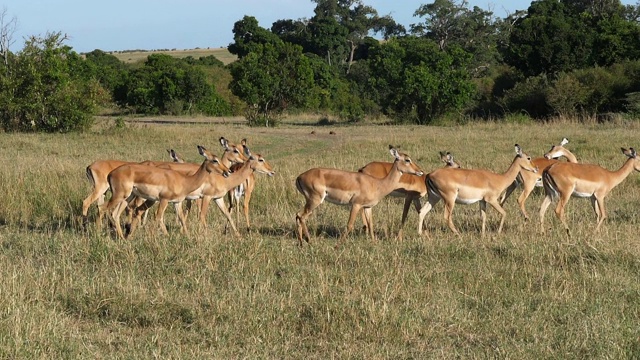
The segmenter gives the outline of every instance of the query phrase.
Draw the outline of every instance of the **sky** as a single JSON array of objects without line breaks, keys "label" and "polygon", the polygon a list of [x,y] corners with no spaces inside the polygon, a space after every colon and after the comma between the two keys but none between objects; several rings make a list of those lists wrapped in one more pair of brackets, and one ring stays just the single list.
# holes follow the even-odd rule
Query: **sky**
[{"label": "sky", "polygon": [[[61,32],[68,35],[69,40],[65,43],[80,53],[89,52],[95,49],[106,51],[125,50],[182,49],[226,47],[233,41],[233,24],[247,15],[255,17],[263,28],[270,28],[274,20],[312,18],[315,5],[311,0],[113,0],[106,1],[92,0],[4,0],[0,5],[0,11],[6,10],[5,22],[15,17],[17,21],[17,30],[13,36],[14,43],[11,49],[17,51],[23,48],[25,38],[34,35],[44,36],[49,32]],[[411,24],[421,22],[421,18],[413,17],[413,13],[420,5],[433,2],[429,0],[364,0],[365,4],[374,7],[381,16],[388,15],[408,29]],[[468,0],[470,7],[477,6],[486,10],[492,10],[496,16],[504,17],[508,13],[529,8],[531,0]],[[627,5],[635,2],[622,0]]]}]

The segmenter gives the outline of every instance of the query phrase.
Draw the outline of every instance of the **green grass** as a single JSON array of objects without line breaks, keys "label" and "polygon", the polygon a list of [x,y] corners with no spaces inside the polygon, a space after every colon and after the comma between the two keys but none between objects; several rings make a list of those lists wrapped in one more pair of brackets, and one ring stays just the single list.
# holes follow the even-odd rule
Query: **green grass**
[{"label": "green grass", "polygon": [[[626,160],[618,148],[638,145],[638,126],[524,125],[491,123],[451,127],[390,126],[315,126],[313,122],[291,119],[278,128],[249,128],[239,123],[191,124],[131,124],[124,131],[104,126],[82,135],[0,134],[0,190],[4,195],[0,210],[0,358],[499,358],[529,359],[640,358],[640,252],[637,241],[640,176],[635,172],[606,198],[609,217],[599,234],[594,235],[595,217],[587,200],[571,199],[567,211],[573,237],[568,238],[551,210],[546,215],[550,229],[544,237],[538,233],[537,209],[543,197],[537,189],[527,203],[533,221],[525,223],[515,201],[520,190],[509,199],[504,233],[495,235],[499,219],[493,208],[488,211],[488,236],[481,239],[478,206],[456,206],[453,217],[463,236],[456,238],[445,225],[440,204],[426,217],[431,239],[420,238],[416,232],[417,214],[410,212],[403,243],[391,240],[399,225],[401,201],[385,199],[373,211],[380,240],[374,243],[358,230],[338,252],[333,247],[348,218],[347,209],[323,203],[308,221],[315,241],[299,249],[294,230],[296,213],[304,203],[293,184],[296,176],[311,167],[321,166],[355,170],[370,161],[390,161],[387,144],[399,145],[427,171],[441,166],[437,151],[449,150],[464,167],[505,171],[513,157],[513,145],[518,142],[531,156],[540,156],[566,135],[578,160],[616,169]],[[220,154],[217,140],[221,135],[233,142],[246,137],[253,152],[263,154],[278,173],[272,179],[259,175],[251,210],[255,230],[239,239],[223,234],[223,217],[213,206],[209,212],[207,230],[191,226],[191,236],[181,236],[171,208],[165,218],[171,235],[165,237],[149,223],[131,238],[122,242],[92,226],[84,233],[79,218],[82,199],[91,191],[83,169],[95,159],[114,158],[131,160],[168,159],[165,149],[174,148],[190,161],[200,161],[195,145],[202,144]]]},{"label": "green grass", "polygon": [[146,60],[147,57],[152,54],[167,54],[175,57],[182,58],[189,56],[191,56],[196,59],[210,55],[214,55],[218,60],[222,61],[225,65],[234,61],[238,58],[229,52],[226,48],[201,48],[199,49],[167,50],[168,51],[142,51],[120,52],[112,52],[111,54],[118,58],[120,60],[126,63],[134,63]]}]

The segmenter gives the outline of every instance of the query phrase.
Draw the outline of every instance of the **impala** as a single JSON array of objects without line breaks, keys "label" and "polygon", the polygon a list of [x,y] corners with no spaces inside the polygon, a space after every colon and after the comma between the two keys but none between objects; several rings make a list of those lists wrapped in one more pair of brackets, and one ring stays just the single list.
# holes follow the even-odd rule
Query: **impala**
[{"label": "impala", "polygon": [[167,149],[167,151],[169,155],[172,160],[172,162],[181,163],[185,163],[185,160],[173,149]]},{"label": "impala", "polygon": [[[243,206],[243,211],[246,221],[247,229],[250,230],[249,204],[251,200],[251,196],[256,184],[255,176],[252,174],[242,183],[230,191],[229,190],[228,196],[229,206],[228,211],[231,212],[235,206],[236,212],[236,221],[239,221],[239,208],[240,199],[244,197]],[[242,138],[241,143],[242,147],[246,148],[247,144],[247,140]],[[231,166],[232,172],[241,165],[237,164]]]},{"label": "impala", "polygon": [[[400,179],[397,190],[396,188],[388,195],[396,197],[403,197],[405,198],[400,229],[396,237],[399,241],[403,239],[403,227],[405,223],[411,203],[413,203],[418,214],[421,207],[419,199],[426,195],[427,191],[425,180],[427,175],[416,176],[409,174],[403,174]],[[357,171],[378,178],[383,178],[388,174],[394,164],[390,162],[371,162]],[[444,162],[446,167],[459,168],[460,166],[453,158],[452,154],[448,152],[440,152],[440,160]],[[363,211],[362,217],[365,232],[367,229],[365,215]]]},{"label": "impala", "polygon": [[[266,174],[272,177],[275,173],[271,166],[261,154],[252,155],[248,147],[244,148],[245,155],[248,160],[228,176],[223,176],[213,173],[207,177],[202,187],[191,193],[186,197],[189,199],[202,199],[199,215],[201,225],[206,226],[206,215],[211,199],[215,202],[227,219],[228,223],[232,228],[236,236],[240,235],[224,203],[224,197],[229,191],[245,181],[249,176],[255,172]],[[132,229],[139,221],[139,214],[145,209],[144,205],[139,208],[132,224]],[[194,172],[194,164],[186,164],[192,167],[179,170],[184,173]]]},{"label": "impala", "polygon": [[533,172],[537,171],[529,156],[523,152],[520,146],[515,144],[516,155],[507,171],[502,174],[498,174],[485,170],[478,170],[447,168],[437,169],[426,176],[426,182],[428,190],[428,201],[422,208],[419,215],[418,232],[422,234],[424,219],[426,215],[440,199],[444,199],[445,207],[444,215],[449,227],[456,235],[460,235],[453,222],[452,214],[455,204],[471,204],[479,202],[482,220],[482,233],[484,237],[486,224],[486,203],[490,204],[501,214],[501,218],[498,233],[502,230],[506,216],[506,212],[500,205],[498,199],[500,195],[515,179],[521,169]]},{"label": "impala", "polygon": [[499,205],[503,206],[507,199],[520,183],[523,187],[523,191],[517,200],[521,212],[525,218],[525,220],[529,220],[529,217],[525,207],[525,202],[535,187],[542,187],[542,171],[551,165],[559,161],[556,159],[565,156],[569,162],[577,163],[576,157],[568,150],[564,147],[569,141],[564,137],[560,143],[560,144],[552,146],[550,151],[545,154],[544,157],[535,158],[531,160],[532,164],[540,170],[537,172],[533,172],[524,170],[519,173],[516,180],[509,186],[503,195]]},{"label": "impala", "polygon": [[551,166],[543,172],[543,183],[546,195],[540,209],[540,217],[541,229],[544,234],[544,216],[548,207],[555,198],[559,198],[555,211],[556,215],[560,220],[569,235],[569,228],[565,219],[565,207],[571,196],[586,198],[590,198],[597,220],[596,231],[598,231],[602,223],[607,217],[604,200],[611,190],[623,181],[633,170],[640,171],[640,164],[635,148],[626,149],[621,148],[623,154],[629,158],[618,171],[611,171],[596,165],[588,164],[558,163]]},{"label": "impala", "polygon": [[[181,205],[182,201],[190,194],[201,188],[211,173],[216,173],[225,176],[229,176],[228,169],[214,156],[212,160],[206,159],[195,173],[187,175],[183,172],[146,165],[138,164],[125,164],[112,171],[108,176],[108,181],[113,193],[112,197],[103,210],[111,213],[110,219],[115,227],[118,236],[124,240],[124,235],[120,226],[120,216],[127,204],[127,199],[132,195],[146,199],[145,205],[160,202],[156,214],[156,220],[159,224],[163,233],[168,234],[163,217],[164,213],[169,203],[174,203],[181,223],[181,229],[183,233],[187,233],[186,225]],[[132,223],[130,236],[135,227]]]},{"label": "impala", "polygon": [[385,177],[381,179],[363,173],[324,168],[313,168],[299,175],[296,180],[296,186],[298,190],[305,198],[306,202],[303,209],[296,214],[297,232],[300,247],[304,236],[308,244],[311,239],[305,220],[310,216],[314,209],[320,205],[325,199],[334,204],[351,206],[351,209],[346,231],[342,233],[341,238],[336,247],[340,245],[353,229],[356,216],[360,210],[364,209],[366,223],[370,237],[375,241],[371,208],[377,204],[384,197],[400,187],[399,182],[404,173],[420,176],[424,174],[407,154],[400,153],[392,146],[389,153],[396,158],[391,169]]}]

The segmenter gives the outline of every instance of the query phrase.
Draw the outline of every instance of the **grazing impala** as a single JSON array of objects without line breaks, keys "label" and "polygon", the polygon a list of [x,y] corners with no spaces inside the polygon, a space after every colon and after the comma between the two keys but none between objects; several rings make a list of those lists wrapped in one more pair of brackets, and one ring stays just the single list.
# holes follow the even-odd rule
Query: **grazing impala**
[{"label": "grazing impala", "polygon": [[[120,226],[120,216],[127,204],[127,199],[132,195],[146,199],[145,205],[149,203],[145,210],[153,203],[160,202],[156,214],[156,220],[164,233],[168,234],[163,218],[164,212],[169,203],[175,203],[176,211],[181,222],[181,229],[183,233],[187,233],[186,225],[181,205],[182,201],[190,194],[201,188],[211,173],[216,173],[225,176],[229,176],[228,169],[222,165],[215,155],[212,160],[206,159],[195,173],[187,175],[183,172],[146,165],[138,164],[125,164],[112,171],[108,176],[108,180],[113,193],[112,197],[102,211],[112,212],[110,219],[115,227],[118,236],[124,240],[124,235]],[[135,225],[131,225],[131,234]]]},{"label": "grazing impala", "polygon": [[485,235],[486,215],[486,203],[491,205],[502,215],[498,232],[501,232],[506,216],[506,212],[500,205],[498,199],[500,195],[515,179],[521,169],[534,172],[538,171],[531,162],[531,158],[516,144],[515,146],[516,156],[510,166],[504,174],[498,174],[485,170],[479,170],[444,168],[438,169],[427,175],[426,180],[428,191],[428,201],[422,208],[419,215],[418,232],[422,234],[424,219],[426,215],[441,198],[445,203],[444,217],[449,227],[456,235],[460,235],[452,220],[452,214],[455,204],[472,204],[480,201],[480,206],[482,221],[482,235]]},{"label": "grazing impala", "polygon": [[536,158],[532,159],[532,164],[540,170],[537,172],[533,172],[524,170],[520,171],[517,178],[507,189],[503,195],[499,205],[503,206],[507,199],[520,183],[523,185],[523,191],[517,200],[521,211],[526,220],[530,220],[525,207],[525,202],[535,187],[542,187],[542,171],[551,165],[559,161],[556,159],[565,156],[569,162],[577,163],[576,157],[568,150],[564,147],[569,141],[564,137],[560,143],[560,144],[552,146],[550,151],[545,154],[544,157]]},{"label": "grazing impala", "polygon": [[555,198],[559,199],[555,212],[569,235],[569,228],[565,219],[565,207],[571,196],[589,198],[597,218],[596,232],[598,231],[602,223],[607,217],[604,200],[611,190],[623,181],[633,170],[640,171],[640,164],[635,148],[626,149],[622,148],[623,154],[629,158],[618,171],[611,171],[596,165],[588,164],[558,163],[551,166],[544,171],[542,177],[546,195],[540,209],[540,217],[541,229],[544,234],[544,216],[548,207]]},{"label": "grazing impala", "polygon": [[313,168],[299,175],[296,180],[296,186],[298,190],[305,198],[306,202],[304,208],[296,214],[297,230],[299,245],[302,245],[302,240],[305,236],[308,244],[311,240],[305,220],[310,216],[313,210],[325,200],[335,204],[351,206],[351,210],[347,227],[336,247],[340,245],[353,229],[356,216],[363,207],[369,234],[375,241],[371,208],[376,205],[379,201],[393,191],[399,188],[400,179],[404,173],[420,176],[424,174],[407,154],[399,153],[395,148],[391,147],[390,152],[395,158],[392,168],[385,177],[381,179],[359,172],[352,172],[335,169],[319,168]]},{"label": "grazing impala", "polygon": [[[405,198],[400,229],[396,237],[399,241],[403,239],[403,227],[405,223],[411,203],[413,203],[418,214],[421,208],[420,199],[426,195],[427,191],[425,180],[426,180],[426,175],[417,176],[409,174],[403,174],[400,179],[398,188],[391,192],[390,196]],[[388,174],[394,164],[390,162],[371,162],[357,171],[378,178],[383,178]],[[449,152],[439,152],[441,161],[445,163],[445,167],[460,168],[460,165],[454,161],[453,155]],[[365,231],[367,232],[365,215],[363,211],[362,216]],[[390,149],[393,147],[390,144]]]}]

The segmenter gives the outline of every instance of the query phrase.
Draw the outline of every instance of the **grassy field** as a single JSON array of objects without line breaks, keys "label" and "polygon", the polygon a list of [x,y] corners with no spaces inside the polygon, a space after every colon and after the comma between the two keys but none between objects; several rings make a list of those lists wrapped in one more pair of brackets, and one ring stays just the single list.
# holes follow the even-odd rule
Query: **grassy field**
[{"label": "grassy field", "polygon": [[[532,156],[540,156],[565,135],[578,161],[596,163],[615,170],[626,160],[618,148],[638,146],[639,125],[514,125],[494,123],[449,127],[393,126],[321,126],[293,119],[276,128],[248,128],[240,122],[222,122],[178,124],[136,123],[119,130],[107,124],[88,133],[61,135],[0,133],[0,189],[4,196],[0,209],[0,358],[395,358],[495,358],[528,359],[640,358],[640,248],[638,244],[638,207],[640,203],[640,175],[634,172],[608,196],[609,217],[600,233],[594,235],[595,217],[587,200],[572,199],[567,210],[573,237],[568,238],[551,210],[546,214],[550,230],[543,236],[539,235],[537,209],[543,197],[537,189],[527,203],[533,222],[525,223],[516,206],[517,190],[506,206],[508,214],[503,234],[495,235],[499,219],[493,208],[488,211],[488,236],[481,238],[478,205],[455,207],[454,220],[463,236],[455,237],[444,224],[441,203],[426,217],[431,240],[417,236],[417,214],[411,211],[402,243],[393,240],[401,215],[401,201],[385,200],[373,209],[379,241],[373,242],[357,230],[337,252],[333,246],[347,223],[347,209],[323,203],[308,222],[315,239],[310,246],[298,247],[294,232],[295,214],[304,203],[293,184],[297,174],[316,166],[355,170],[370,161],[390,161],[387,144],[399,145],[427,171],[441,166],[437,151],[450,150],[464,167],[504,171],[512,160],[515,142]],[[191,236],[181,236],[171,208],[165,217],[171,235],[165,237],[149,223],[125,242],[91,226],[85,233],[80,225],[81,201],[91,191],[83,169],[95,159],[168,160],[165,149],[174,148],[190,161],[201,162],[195,147],[200,143],[220,154],[217,140],[221,135],[234,142],[246,137],[254,153],[262,153],[277,171],[276,177],[258,177],[251,211],[255,231],[238,238],[223,234],[222,214],[212,207],[206,230],[191,226]]]},{"label": "grassy field", "polygon": [[163,51],[142,51],[120,52],[112,52],[111,54],[118,58],[120,60],[126,63],[136,63],[145,60],[150,55],[156,53],[168,54],[169,55],[180,58],[191,56],[197,59],[206,56],[213,55],[226,65],[236,60],[238,58],[229,52],[226,48],[202,48],[198,49],[171,50]]}]

